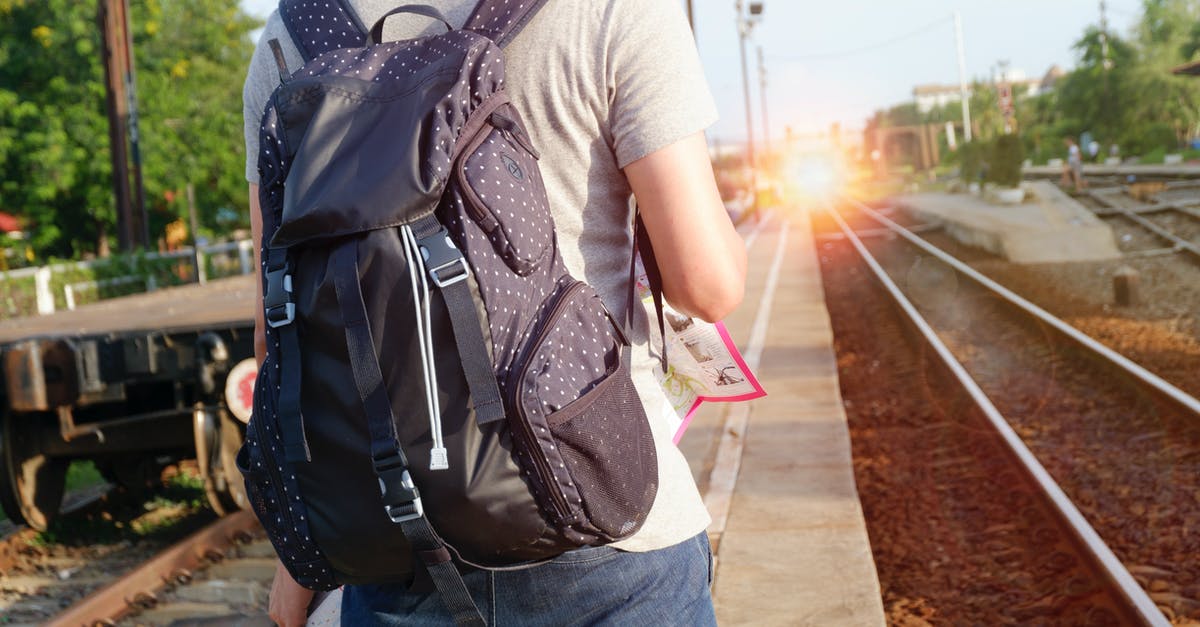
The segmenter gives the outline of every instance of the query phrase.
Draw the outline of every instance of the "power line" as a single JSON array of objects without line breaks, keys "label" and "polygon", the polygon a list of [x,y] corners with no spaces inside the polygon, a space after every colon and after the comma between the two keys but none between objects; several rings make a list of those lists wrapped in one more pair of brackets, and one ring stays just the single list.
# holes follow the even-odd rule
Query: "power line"
[{"label": "power line", "polygon": [[951,20],[953,16],[946,16],[911,31],[880,42],[857,48],[840,51],[790,56],[783,56],[769,55],[772,60],[787,62],[828,59],[851,56],[886,47],[924,33]]}]

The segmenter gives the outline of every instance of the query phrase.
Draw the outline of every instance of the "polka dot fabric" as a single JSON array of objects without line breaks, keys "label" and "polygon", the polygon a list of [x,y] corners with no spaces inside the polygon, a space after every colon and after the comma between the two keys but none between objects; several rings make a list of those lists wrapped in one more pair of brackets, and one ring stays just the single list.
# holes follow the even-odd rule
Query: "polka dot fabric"
[{"label": "polka dot fabric", "polygon": [[[466,402],[442,402],[446,441],[465,443],[449,451],[451,463],[465,466],[464,494],[428,499],[426,504],[504,498],[506,502],[463,505],[464,511],[495,511],[497,518],[466,525],[474,536],[457,544],[452,530],[438,529],[453,546],[476,545],[481,529],[494,532],[492,552],[512,552],[511,562],[528,561],[571,549],[626,538],[640,527],[657,491],[657,462],[646,416],[621,358],[627,342],[593,288],[569,275],[560,257],[536,151],[504,89],[504,56],[497,43],[542,0],[484,1],[467,23],[472,29],[368,46],[356,18],[340,0],[284,0],[279,10],[308,60],[275,95],[261,120],[259,167],[264,245],[285,243],[306,268],[338,242],[356,236],[374,268],[394,264],[395,285],[362,284],[366,304],[389,302],[389,290],[410,289],[403,246],[378,243],[433,211],[465,257],[505,407],[505,422],[485,425],[483,440]],[[315,458],[304,468],[286,464],[278,415],[280,339],[277,329],[267,328],[268,355],[255,390],[255,411],[239,459],[253,507],[289,572],[306,587],[325,590],[347,580],[339,547],[314,542],[329,526],[325,512],[338,510],[321,500],[307,505],[302,490],[329,460]],[[295,288],[301,350],[329,339],[311,329],[329,329],[328,313],[306,309],[325,302]],[[402,152],[357,152],[347,137],[365,127],[378,130],[380,120],[390,121],[383,145],[404,147]],[[393,307],[369,323],[376,338],[417,327],[411,308]],[[407,425],[428,421],[421,404],[393,391],[389,378],[389,397],[398,422]],[[462,368],[452,335],[437,340],[439,386]],[[428,429],[401,429],[401,446],[410,458],[428,452]],[[511,469],[472,475],[470,460],[503,458]],[[504,534],[525,511],[533,522],[537,537]],[[361,418],[305,404],[302,414],[348,421]],[[369,180],[354,175],[367,159],[390,175]],[[395,125],[395,111],[412,112],[414,97],[424,104],[409,126]],[[430,491],[429,473],[412,463],[417,488]],[[388,185],[413,177],[412,194],[429,194],[429,201]],[[411,358],[379,353],[384,371]],[[323,368],[351,368],[314,349]],[[370,471],[369,449],[350,461]],[[328,109],[349,113],[311,122]],[[508,472],[521,493],[488,485],[508,485]],[[402,343],[397,352],[417,351],[417,342]],[[455,518],[455,512],[437,511],[430,519]],[[297,275],[295,285],[306,286],[315,280]],[[322,402],[321,395],[307,395],[302,403]],[[333,377],[327,370],[309,376]]]},{"label": "polka dot fabric", "polygon": [[343,0],[310,0],[292,1],[284,0],[279,3],[279,12],[289,31],[297,35],[296,40],[305,59],[311,59],[330,51],[345,48],[361,48],[366,42],[365,30],[355,14]]}]

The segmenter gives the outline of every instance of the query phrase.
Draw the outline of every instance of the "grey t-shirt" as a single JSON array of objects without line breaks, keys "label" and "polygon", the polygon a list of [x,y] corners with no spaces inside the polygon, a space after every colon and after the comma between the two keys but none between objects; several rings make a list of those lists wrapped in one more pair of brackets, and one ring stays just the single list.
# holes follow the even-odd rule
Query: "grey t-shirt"
[{"label": "grey t-shirt", "polygon": [[[506,50],[507,70],[506,86],[541,154],[539,165],[545,183],[562,256],[571,273],[596,287],[610,311],[625,312],[631,247],[632,194],[622,167],[712,125],[717,114],[703,74],[691,32],[678,0],[550,0]],[[659,457],[660,490],[646,523],[636,535],[615,546],[640,552],[670,546],[700,533],[710,520],[683,456],[674,445],[666,417],[673,412],[653,373],[658,363],[647,340],[648,326],[644,310],[637,306],[633,342],[633,379],[650,417]],[[270,95],[278,83],[278,70],[266,41],[279,39],[288,65],[294,72],[303,63],[276,12],[269,18],[247,76],[244,94],[248,181],[257,183],[258,126]],[[416,15],[398,15],[386,22],[384,41],[437,32],[445,27]],[[441,10],[453,25],[463,25],[475,4],[474,0],[423,0]],[[348,2],[368,26],[399,3],[394,0],[352,0]]]}]

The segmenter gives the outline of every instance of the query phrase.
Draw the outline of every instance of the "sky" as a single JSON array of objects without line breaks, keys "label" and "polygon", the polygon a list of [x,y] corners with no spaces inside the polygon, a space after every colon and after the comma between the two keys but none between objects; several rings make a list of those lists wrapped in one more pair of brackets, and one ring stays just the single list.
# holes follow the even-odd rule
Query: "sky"
[{"label": "sky", "polygon": [[[931,83],[957,84],[958,74],[952,13],[957,10],[962,17],[967,77],[988,77],[999,60],[1009,61],[1011,68],[1039,78],[1055,63],[1069,70],[1077,61],[1071,47],[1088,25],[1099,23],[1099,0],[823,0],[763,0],[764,14],[746,43],[751,82],[753,127],[758,142],[763,133],[756,47],[762,46],[768,78],[766,105],[772,138],[781,138],[788,126],[798,133],[819,133],[837,121],[846,129],[857,129],[877,109],[911,100],[913,85]],[[719,141],[742,142],[747,132],[734,0],[693,0],[697,44],[710,88],[716,100],[720,119],[708,134]],[[1127,33],[1139,15],[1140,0],[1108,0],[1109,27],[1119,34]],[[241,0],[247,11],[265,17],[276,3],[271,0]]]}]

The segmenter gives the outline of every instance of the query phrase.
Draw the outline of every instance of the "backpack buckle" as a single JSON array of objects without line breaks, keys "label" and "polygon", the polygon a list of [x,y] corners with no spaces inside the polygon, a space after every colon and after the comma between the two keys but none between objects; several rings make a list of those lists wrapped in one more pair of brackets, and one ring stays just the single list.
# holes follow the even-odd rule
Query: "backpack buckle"
[{"label": "backpack buckle", "polygon": [[421,239],[417,243],[425,263],[430,280],[440,289],[466,279],[469,272],[465,259],[462,254],[450,238],[445,228],[441,228],[436,233]]},{"label": "backpack buckle", "polygon": [[376,462],[376,471],[378,476],[385,512],[393,523],[400,523],[417,519],[424,515],[422,502],[419,493],[401,456],[395,456],[381,462]]},{"label": "backpack buckle", "polygon": [[293,289],[292,278],[289,267],[286,265],[281,268],[273,270],[268,269],[266,274],[267,284],[267,292],[264,298],[265,321],[272,328],[278,328],[292,323],[295,318],[295,305],[291,299]]}]

